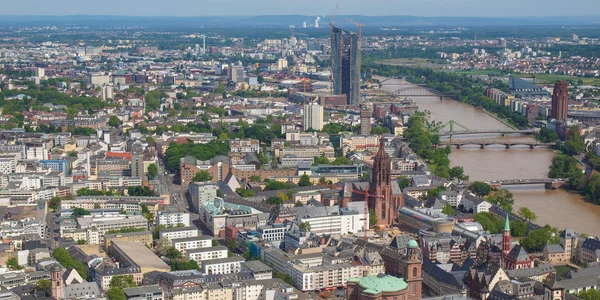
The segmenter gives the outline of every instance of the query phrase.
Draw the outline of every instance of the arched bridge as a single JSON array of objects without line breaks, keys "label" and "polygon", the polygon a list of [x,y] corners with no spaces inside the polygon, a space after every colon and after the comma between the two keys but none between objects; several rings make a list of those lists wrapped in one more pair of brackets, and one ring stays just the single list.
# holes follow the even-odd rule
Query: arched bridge
[{"label": "arched bridge", "polygon": [[432,94],[438,96],[442,97],[445,96],[450,96],[450,94],[446,94],[440,91],[426,87],[422,86],[409,86],[407,87],[401,88],[391,93],[391,96],[395,97],[412,96],[410,97],[421,96],[432,96]]},{"label": "arched bridge", "polygon": [[485,182],[491,186],[495,190],[499,189],[503,186],[510,185],[519,185],[540,184],[544,184],[546,189],[557,189],[563,186],[568,183],[568,178],[538,178],[534,179],[511,179],[490,181]]},{"label": "arched bridge", "polygon": [[537,147],[542,147],[553,146],[556,144],[554,143],[526,142],[526,141],[521,142],[519,141],[508,141],[500,140],[496,141],[486,140],[479,141],[475,140],[455,141],[449,140],[451,141],[441,141],[439,145],[435,145],[434,147],[437,148],[440,146],[452,146],[458,149],[465,146],[474,145],[478,145],[481,149],[485,149],[487,146],[496,145],[503,145],[507,150],[514,146],[529,146],[530,149],[534,149]]},{"label": "arched bridge", "polygon": [[437,134],[441,137],[451,137],[457,135],[461,135],[484,134],[490,134],[497,133],[502,135],[513,134],[520,134],[529,135],[535,133],[534,130],[529,129],[525,130],[505,130],[485,129],[481,129],[477,130],[467,130],[448,132],[440,132]]}]

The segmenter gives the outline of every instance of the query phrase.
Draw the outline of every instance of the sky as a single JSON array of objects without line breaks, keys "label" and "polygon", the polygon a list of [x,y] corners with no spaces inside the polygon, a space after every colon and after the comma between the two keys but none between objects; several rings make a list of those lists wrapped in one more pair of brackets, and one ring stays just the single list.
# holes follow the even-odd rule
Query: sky
[{"label": "sky", "polygon": [[312,15],[332,15],[339,1],[338,15],[395,15],[492,17],[555,16],[587,16],[600,14],[600,0],[594,0],[52,0],[0,0],[0,15],[119,15],[142,16],[178,16],[279,15],[293,14]]}]

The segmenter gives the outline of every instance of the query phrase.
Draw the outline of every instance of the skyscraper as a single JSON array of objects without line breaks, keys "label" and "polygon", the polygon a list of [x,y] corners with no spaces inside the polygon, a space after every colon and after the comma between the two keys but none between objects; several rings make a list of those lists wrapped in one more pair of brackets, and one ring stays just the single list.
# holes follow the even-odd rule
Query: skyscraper
[{"label": "skyscraper", "polygon": [[369,135],[371,132],[371,118],[372,114],[370,110],[365,109],[361,109],[360,112],[360,130],[361,128],[360,133],[362,135]]},{"label": "skyscraper", "polygon": [[391,174],[391,161],[390,157],[385,151],[384,140],[383,136],[380,141],[380,146],[378,151],[373,160],[373,165],[371,181],[369,185],[369,191],[368,204],[369,210],[373,210],[377,218],[377,225],[391,225],[394,221],[397,209],[401,206],[401,199],[397,197],[392,197]]},{"label": "skyscraper", "polygon": [[315,130],[322,130],[324,125],[323,122],[323,107],[315,103],[312,103],[304,105],[304,129],[307,130],[311,128]]},{"label": "skyscraper", "polygon": [[559,120],[563,120],[567,118],[568,114],[568,86],[566,81],[558,81],[554,86],[552,98],[551,118]]},{"label": "skyscraper", "polygon": [[231,65],[229,71],[229,78],[232,82],[236,83],[240,83],[244,82],[244,71],[243,66],[239,65]]},{"label": "skyscraper", "polygon": [[357,105],[360,100],[360,79],[359,50],[359,38],[358,34],[340,29],[336,27],[332,27],[331,32],[331,48],[332,68],[333,86],[334,94],[346,94],[348,105]]}]

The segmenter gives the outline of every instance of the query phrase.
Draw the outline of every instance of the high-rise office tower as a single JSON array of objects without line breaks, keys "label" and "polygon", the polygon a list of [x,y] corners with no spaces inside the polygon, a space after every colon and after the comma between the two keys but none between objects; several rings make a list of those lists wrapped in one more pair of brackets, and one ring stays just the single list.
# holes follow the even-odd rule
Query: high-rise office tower
[{"label": "high-rise office tower", "polygon": [[567,118],[568,114],[568,86],[566,81],[558,81],[554,86],[552,98],[551,117],[558,120],[563,120]]},{"label": "high-rise office tower", "polygon": [[324,125],[323,122],[323,107],[315,103],[312,103],[304,105],[304,129],[307,130],[311,128],[315,130],[322,130]]},{"label": "high-rise office tower", "polygon": [[229,78],[232,82],[236,83],[240,83],[244,82],[244,71],[243,66],[239,65],[231,65],[229,71]]},{"label": "high-rise office tower", "polygon": [[360,133],[362,135],[369,135],[371,132],[371,118],[372,114],[370,110],[365,109],[361,109],[360,112],[360,130],[361,128]]},{"label": "high-rise office tower", "polygon": [[336,27],[332,27],[331,32],[331,48],[332,68],[333,86],[334,94],[345,94],[347,98],[347,105],[355,105],[359,104],[360,98],[360,81],[359,46],[359,38],[358,34],[340,29]]}]

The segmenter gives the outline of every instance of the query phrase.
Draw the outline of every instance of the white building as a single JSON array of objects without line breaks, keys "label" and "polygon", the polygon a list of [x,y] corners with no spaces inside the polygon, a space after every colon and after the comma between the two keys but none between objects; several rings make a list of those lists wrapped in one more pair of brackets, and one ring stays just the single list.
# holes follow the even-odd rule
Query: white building
[{"label": "white building", "polygon": [[214,201],[215,197],[217,197],[217,184],[213,182],[193,182],[189,184],[188,190],[190,195],[191,201],[195,211],[197,212],[200,205],[210,202]]},{"label": "white building", "polygon": [[199,230],[195,227],[191,226],[193,227],[179,227],[169,228],[163,229],[159,231],[159,238],[166,238],[170,240],[184,238],[194,237],[198,237],[199,235]]},{"label": "white building", "polygon": [[368,215],[365,217],[364,210],[364,202],[354,202],[345,209],[338,206],[318,207],[295,207],[291,209],[296,213],[298,225],[304,222],[310,224],[310,231],[319,234],[345,234],[362,232],[365,222],[368,224]]},{"label": "white building", "polygon": [[193,260],[199,262],[207,260],[220,259],[228,257],[228,251],[227,247],[223,246],[218,246],[214,247],[206,248],[202,248],[187,250],[187,254],[188,259]]},{"label": "white building", "polygon": [[234,256],[232,257],[228,257],[217,259],[206,260],[202,261],[202,272],[207,275],[218,274],[226,274],[239,273],[241,268],[241,263],[245,261],[244,257],[238,256]]},{"label": "white building", "polygon": [[113,87],[110,85],[103,85],[102,89],[101,90],[101,96],[103,100],[112,99],[114,98]]},{"label": "white building", "polygon": [[269,225],[258,227],[257,230],[259,234],[259,238],[263,240],[272,241],[279,241],[284,240],[284,236],[286,231],[286,226],[282,224],[279,224],[275,225]]},{"label": "white building", "polygon": [[187,251],[189,250],[212,247],[212,237],[208,236],[201,236],[197,237],[193,237],[173,239],[171,241],[171,245],[183,254],[186,255]]},{"label": "white building", "polygon": [[301,264],[293,264],[289,271],[296,287],[302,291],[322,290],[326,288],[343,286],[348,280],[350,278],[363,276],[362,267],[358,265],[354,266],[348,263],[343,263],[339,264],[330,264],[312,267]]},{"label": "white building", "polygon": [[304,105],[304,129],[307,130],[311,128],[315,130],[322,130],[324,125],[323,116],[323,107],[315,103],[312,103]]},{"label": "white building", "polygon": [[235,140],[230,140],[230,148],[231,152],[253,153],[257,153],[257,155],[260,151],[260,143],[258,140],[250,139],[233,139]]},{"label": "white building", "polygon": [[163,225],[166,227],[176,226],[183,223],[183,226],[188,227],[190,226],[190,215],[188,212],[174,211],[159,211],[157,219],[158,226]]}]

